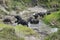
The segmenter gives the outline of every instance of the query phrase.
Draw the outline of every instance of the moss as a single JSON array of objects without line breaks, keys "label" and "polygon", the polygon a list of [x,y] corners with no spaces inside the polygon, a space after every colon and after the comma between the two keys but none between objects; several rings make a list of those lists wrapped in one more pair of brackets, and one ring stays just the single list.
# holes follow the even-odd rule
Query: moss
[{"label": "moss", "polygon": [[60,26],[60,22],[59,21],[60,17],[59,14],[60,16],[60,11],[56,12],[52,12],[50,15],[46,15],[43,20],[45,20],[43,21],[47,24],[50,24],[54,22],[55,25],[53,26],[57,27]]}]

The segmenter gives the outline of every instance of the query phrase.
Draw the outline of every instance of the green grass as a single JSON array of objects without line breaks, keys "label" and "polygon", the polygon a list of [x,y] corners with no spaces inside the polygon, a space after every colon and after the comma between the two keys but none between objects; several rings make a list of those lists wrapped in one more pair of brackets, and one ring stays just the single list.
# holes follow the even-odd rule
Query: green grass
[{"label": "green grass", "polygon": [[36,33],[31,29],[25,26],[20,25],[14,26],[9,25],[1,23],[0,24],[0,39],[3,40],[24,40],[24,38],[21,38],[21,36],[19,37],[18,38],[16,34],[21,35],[20,33],[22,33],[22,36],[23,36],[32,35],[37,36],[37,33]]},{"label": "green grass", "polygon": [[9,8],[9,10],[13,10],[11,9],[14,8],[16,6],[18,6],[20,11],[24,10],[26,8],[24,4],[23,4],[19,1],[9,0],[11,1],[7,3],[7,4]]},{"label": "green grass", "polygon": [[9,25],[1,23],[0,26],[0,28],[9,27],[11,27],[15,29],[15,31],[23,32],[25,34],[29,34],[27,35],[31,34],[32,35],[36,33],[31,29],[25,26],[20,25],[14,26]]},{"label": "green grass", "polygon": [[19,32],[17,31],[22,32],[26,35],[34,35],[35,33],[33,30],[25,26],[20,25],[20,26],[15,27],[16,31]]},{"label": "green grass", "polygon": [[43,20],[46,24],[49,24],[54,21],[54,23],[56,23],[55,27],[56,26],[60,26],[60,11],[56,12],[52,12],[50,15],[46,15]]},{"label": "green grass", "polygon": [[51,13],[51,15],[46,15],[44,18],[45,21],[48,22],[53,21],[51,20],[56,19],[57,21],[59,12],[53,12],[55,13]]},{"label": "green grass", "polygon": [[[6,24],[0,24],[0,40],[24,40],[24,38],[18,37],[17,36],[15,33],[15,31],[13,27],[5,25]],[[1,26],[2,26],[2,27],[1,28]]]}]

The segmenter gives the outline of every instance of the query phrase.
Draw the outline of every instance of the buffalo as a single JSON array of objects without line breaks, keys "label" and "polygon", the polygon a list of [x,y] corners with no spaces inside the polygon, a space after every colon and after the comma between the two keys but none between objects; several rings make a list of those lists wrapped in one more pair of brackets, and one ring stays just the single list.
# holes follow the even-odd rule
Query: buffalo
[{"label": "buffalo", "polygon": [[49,11],[46,12],[48,16],[49,15],[52,13]]},{"label": "buffalo", "polygon": [[36,14],[43,18],[45,15],[50,15],[52,13],[49,11],[45,12],[41,12]]},{"label": "buffalo", "polygon": [[17,15],[17,16],[14,17],[18,20],[21,20],[22,18],[21,17]]},{"label": "buffalo", "polygon": [[26,25],[28,28],[28,22],[22,19],[23,20],[18,21],[17,23],[22,25]]},{"label": "buffalo", "polygon": [[11,19],[9,19],[7,18],[2,21],[6,24],[11,23],[12,25]]},{"label": "buffalo", "polygon": [[39,20],[35,19],[33,19],[29,22],[32,24],[38,24],[39,22]]},{"label": "buffalo", "polygon": [[43,18],[46,13],[42,12],[36,14],[40,15],[39,16]]},{"label": "buffalo", "polygon": [[31,16],[28,20],[28,22],[30,22],[32,24],[38,24],[39,22],[39,20],[32,17]]},{"label": "buffalo", "polygon": [[15,17],[17,20],[16,19],[15,23],[28,26],[28,22],[24,20],[19,16],[15,16]]},{"label": "buffalo", "polygon": [[26,20],[28,20],[28,22],[32,21],[30,20],[33,19],[33,17],[30,17]]},{"label": "buffalo", "polygon": [[38,18],[38,14],[36,13],[34,13],[33,16],[36,20]]}]

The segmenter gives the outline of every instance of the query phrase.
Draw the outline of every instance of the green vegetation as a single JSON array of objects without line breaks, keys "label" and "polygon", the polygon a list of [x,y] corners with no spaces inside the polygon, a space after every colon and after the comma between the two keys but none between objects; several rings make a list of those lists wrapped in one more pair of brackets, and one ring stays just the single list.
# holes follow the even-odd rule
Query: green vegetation
[{"label": "green vegetation", "polygon": [[35,35],[36,33],[32,30],[31,29],[26,27],[25,25],[25,27],[21,26],[19,27],[20,26],[15,27],[17,33],[18,31],[21,32],[22,32],[26,35]]},{"label": "green vegetation", "polygon": [[46,15],[43,20],[44,20],[45,23],[49,25],[51,26],[49,27],[55,27],[59,28],[59,30],[56,32],[49,35],[44,39],[47,40],[60,40],[60,15],[60,11],[56,11],[58,12],[53,12],[49,15]]},{"label": "green vegetation", "polygon": [[[60,8],[60,5],[59,5],[60,4],[60,0],[38,0],[38,4],[42,5],[42,4],[45,5],[46,7],[48,7],[48,8],[54,8],[53,6],[57,5],[58,7],[57,8]],[[56,8],[56,7],[55,8]]]},{"label": "green vegetation", "polygon": [[0,28],[0,40],[24,40],[24,38],[18,37],[17,36],[15,33],[15,32],[14,28],[10,27],[3,27],[5,28]]},{"label": "green vegetation", "polygon": [[39,5],[43,5],[44,7],[44,5],[49,8],[53,8],[53,6],[57,5],[58,6],[54,8],[59,8],[60,8],[60,0],[7,0],[7,6],[11,9],[15,7],[15,6],[19,6],[20,10],[26,9],[25,8],[25,7],[29,6],[27,7],[31,6],[35,6],[36,4]]},{"label": "green vegetation", "polygon": [[60,11],[56,12],[52,12],[51,15],[46,15],[44,18],[44,22],[47,24],[49,24],[56,27],[60,27]]},{"label": "green vegetation", "polygon": [[[29,7],[34,7],[35,5],[46,6],[48,9],[51,9],[54,8],[55,9],[56,8],[57,9],[57,8],[60,9],[60,0],[6,0],[6,5],[8,8],[9,11],[15,10],[15,11],[23,11],[25,9]],[[37,33],[35,33],[33,30],[25,26],[22,26],[23,25],[11,26],[11,25],[4,24],[2,22],[0,22],[0,40],[24,40],[24,37],[21,37],[21,36],[26,36],[26,35],[34,35],[34,36],[37,36]],[[50,15],[47,15],[43,18],[43,20],[46,24],[50,25],[51,27],[56,27],[60,29],[60,11],[57,11],[57,12],[53,12]],[[60,30],[58,32],[51,34],[45,38],[45,40],[60,40]],[[7,14],[1,10],[0,10],[0,14],[5,16]],[[15,8],[18,8],[15,10]],[[22,35],[20,36],[20,35]],[[19,36],[18,36],[19,35]],[[20,36],[20,37],[19,36]]]},{"label": "green vegetation", "polygon": [[[0,26],[0,40],[23,40],[25,39],[20,37],[23,36],[26,35],[24,36],[29,35],[36,35],[34,36],[38,35],[31,29],[25,26],[20,25],[14,26],[9,25],[1,23]],[[19,37],[17,37],[18,35],[22,35]],[[20,34],[21,32],[22,34],[23,35]]]},{"label": "green vegetation", "polygon": [[11,10],[17,6],[20,11],[25,9],[26,8],[24,4],[23,5],[20,1],[16,0],[18,1],[13,0],[9,0],[7,1],[7,5],[9,9],[10,10]]},{"label": "green vegetation", "polygon": [[14,28],[16,32],[18,32],[16,31],[22,32],[26,35],[34,35],[35,33],[33,30],[25,26],[20,25],[14,26],[9,25],[5,24],[1,23],[3,24],[0,24],[0,28],[9,27],[10,27]]},{"label": "green vegetation", "polygon": [[[27,8],[27,7],[31,7],[36,5],[40,5],[45,6],[48,8],[59,8],[60,10],[60,0],[6,0],[6,6],[8,7],[8,11],[9,9],[10,11],[17,6],[17,7],[19,10],[20,11],[21,11]],[[57,5],[57,6],[56,7],[56,5]]]}]

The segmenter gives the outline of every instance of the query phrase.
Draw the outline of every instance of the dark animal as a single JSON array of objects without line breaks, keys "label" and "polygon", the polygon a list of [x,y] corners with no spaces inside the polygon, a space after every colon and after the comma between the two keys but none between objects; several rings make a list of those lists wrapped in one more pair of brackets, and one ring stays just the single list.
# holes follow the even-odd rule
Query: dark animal
[{"label": "dark animal", "polygon": [[49,11],[45,12],[46,13],[43,12],[37,13],[33,15],[36,20],[38,17],[39,16],[43,18],[45,15],[50,15],[52,13]]},{"label": "dark animal", "polygon": [[30,17],[26,20],[28,20],[28,22],[32,21],[30,20],[33,19],[33,17]]},{"label": "dark animal", "polygon": [[33,19],[29,22],[32,24],[38,24],[39,22],[39,20],[35,19]]},{"label": "dark animal", "polygon": [[49,15],[52,13],[49,11],[46,12],[48,16]]},{"label": "dark animal", "polygon": [[14,22],[16,23],[18,22],[23,19],[21,17],[17,15],[17,16],[14,17],[18,20],[16,21]]},{"label": "dark animal", "polygon": [[39,20],[37,19],[33,19],[35,18],[31,17],[28,19],[28,23],[29,22],[32,24],[38,24],[39,22]]},{"label": "dark animal", "polygon": [[39,15],[39,16],[43,18],[46,13],[41,12],[37,14]]},{"label": "dark animal", "polygon": [[19,16],[15,16],[15,19],[16,17],[17,21],[15,21],[15,23],[23,25],[26,25],[28,28],[28,22],[24,20]]},{"label": "dark animal", "polygon": [[12,24],[11,20],[7,18],[2,21],[6,24],[11,23]]},{"label": "dark animal", "polygon": [[18,23],[18,24],[25,25],[28,27],[28,22],[24,20],[20,20]]},{"label": "dark animal", "polygon": [[17,15],[17,16],[14,17],[18,20],[21,20],[22,18],[21,17]]},{"label": "dark animal", "polygon": [[37,13],[32,16],[36,19],[38,18],[38,14]]}]

